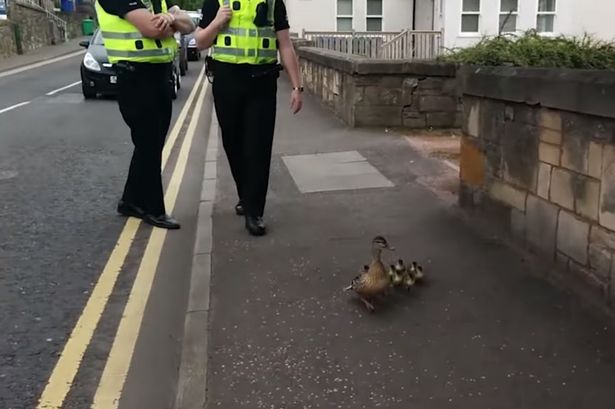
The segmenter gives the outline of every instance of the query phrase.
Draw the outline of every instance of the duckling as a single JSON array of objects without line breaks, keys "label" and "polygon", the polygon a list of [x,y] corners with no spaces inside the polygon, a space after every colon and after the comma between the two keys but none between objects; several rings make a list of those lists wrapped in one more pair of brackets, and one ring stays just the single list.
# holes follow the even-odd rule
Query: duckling
[{"label": "duckling", "polygon": [[402,284],[403,278],[403,272],[400,272],[400,271],[396,265],[391,265],[390,268],[389,273],[390,277],[392,271],[392,275],[391,282],[392,286],[397,287],[401,284]]},{"label": "duckling", "polygon": [[420,281],[424,279],[424,276],[423,267],[416,262],[414,261],[413,260],[411,270],[413,275],[416,282]]},{"label": "duckling", "polygon": [[390,284],[389,275],[381,260],[382,250],[395,250],[389,244],[385,238],[381,236],[376,236],[372,241],[372,260],[366,271],[363,272],[358,276],[354,278],[349,286],[343,289],[347,291],[353,290],[359,297],[369,311],[375,311],[374,305],[369,301],[375,297],[384,293],[389,288]]},{"label": "duckling", "polygon": [[389,282],[390,280],[391,285],[393,285],[394,278],[396,273],[394,266],[395,265],[390,265],[388,272]]},{"label": "duckling", "polygon": [[411,287],[415,285],[415,280],[414,276],[411,272],[411,267],[407,269],[406,269],[403,275],[403,286],[409,291]]},{"label": "duckling", "polygon": [[400,257],[394,267],[396,272],[401,275],[403,275],[404,274],[406,270],[406,266],[405,266],[403,261]]}]

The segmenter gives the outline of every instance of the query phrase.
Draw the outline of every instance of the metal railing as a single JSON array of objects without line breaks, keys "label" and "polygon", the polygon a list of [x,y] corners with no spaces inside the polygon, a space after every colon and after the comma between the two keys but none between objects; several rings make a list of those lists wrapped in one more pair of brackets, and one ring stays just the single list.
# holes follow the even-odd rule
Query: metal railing
[{"label": "metal railing", "polygon": [[442,48],[442,36],[440,31],[421,31],[403,30],[400,34],[381,46],[380,51],[379,58],[386,59],[401,59],[424,60],[432,60],[439,56]]},{"label": "metal railing", "polygon": [[327,49],[339,52],[364,56],[370,58],[378,58],[380,47],[400,34],[400,32],[361,32],[357,31],[347,32],[305,31],[301,34],[303,38],[313,41],[316,47]]},{"label": "metal railing", "polygon": [[16,0],[16,4],[22,4],[33,8],[40,11],[44,12],[49,20],[56,25],[57,28],[61,31],[65,41],[68,39],[67,22],[56,15],[53,9],[53,3],[49,1],[45,0]]},{"label": "metal railing", "polygon": [[400,32],[344,32],[306,31],[302,32],[302,38],[312,41],[315,47],[327,49],[339,52],[358,55],[376,59],[415,59],[424,60],[435,59],[439,54],[442,48],[442,33],[438,31],[416,31],[407,29]]}]

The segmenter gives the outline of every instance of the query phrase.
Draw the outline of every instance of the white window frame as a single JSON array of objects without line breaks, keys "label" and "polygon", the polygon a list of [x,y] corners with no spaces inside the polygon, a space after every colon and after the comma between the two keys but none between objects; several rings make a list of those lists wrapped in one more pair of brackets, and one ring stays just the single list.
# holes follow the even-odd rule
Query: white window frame
[{"label": "white window frame", "polygon": [[[479,11],[464,11],[463,6],[464,0],[460,0],[460,14],[461,16],[460,21],[460,25],[459,30],[460,36],[473,37],[480,35],[481,23],[482,18],[481,17],[482,9],[483,5],[483,1],[490,1],[488,0],[479,0]],[[467,15],[473,15],[478,16],[478,26],[476,32],[467,32],[463,31],[463,17]]]},{"label": "white window frame", "polygon": [[[551,35],[555,35],[556,31],[557,10],[558,8],[559,0],[555,0],[555,6],[553,11],[540,11],[539,6],[540,8],[540,1],[537,1],[536,10],[537,10],[536,19],[536,29],[540,35],[548,36]],[[544,32],[538,31],[538,18],[541,16],[553,16],[553,31],[548,31]]]},{"label": "white window frame", "polygon": [[[521,0],[517,0],[517,9],[516,11],[511,13],[508,11],[503,11],[502,9],[502,5],[504,0],[500,0],[500,5],[498,19],[498,33],[507,34],[514,33],[518,31],[519,16],[519,12]],[[511,16],[515,16],[515,30],[513,31],[499,31],[502,30],[502,29],[500,21],[501,16],[508,16],[509,12]]]},{"label": "white window frame", "polygon": [[348,15],[344,14],[339,14],[338,7],[338,0],[335,0],[335,10],[336,10],[335,14],[336,16],[335,21],[335,25],[336,31],[340,31],[338,25],[339,21],[337,21],[341,18],[350,19],[351,21],[351,30],[354,30],[354,1],[356,0],[350,0],[351,2],[351,8],[352,14]]},{"label": "white window frame", "polygon": [[368,14],[368,10],[367,6],[368,0],[365,0],[366,20],[366,31],[370,31],[367,28],[367,21],[371,19],[380,19],[381,23],[381,30],[379,31],[384,31],[384,0],[380,0],[382,5],[381,12],[379,15],[374,15]]}]

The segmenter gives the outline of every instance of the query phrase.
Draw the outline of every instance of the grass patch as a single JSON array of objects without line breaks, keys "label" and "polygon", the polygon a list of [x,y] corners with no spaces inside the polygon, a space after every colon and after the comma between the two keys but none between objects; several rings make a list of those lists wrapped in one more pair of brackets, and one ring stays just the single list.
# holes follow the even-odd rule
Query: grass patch
[{"label": "grass patch", "polygon": [[496,66],[541,67],[604,70],[615,70],[615,43],[598,40],[588,35],[581,37],[544,37],[533,31],[529,31],[520,36],[509,34],[483,38],[477,45],[467,48],[450,50],[439,58],[440,61],[474,65]]}]

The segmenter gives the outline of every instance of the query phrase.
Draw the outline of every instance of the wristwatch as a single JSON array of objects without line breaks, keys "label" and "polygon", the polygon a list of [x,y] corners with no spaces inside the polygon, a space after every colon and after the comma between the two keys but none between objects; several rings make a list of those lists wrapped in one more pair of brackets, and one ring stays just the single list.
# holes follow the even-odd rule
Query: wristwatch
[{"label": "wristwatch", "polygon": [[304,92],[304,87],[302,86],[298,87],[293,87],[292,90],[295,91],[299,91],[300,93]]}]

